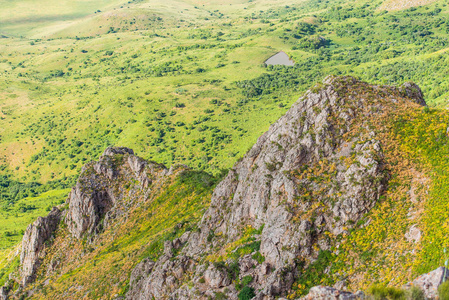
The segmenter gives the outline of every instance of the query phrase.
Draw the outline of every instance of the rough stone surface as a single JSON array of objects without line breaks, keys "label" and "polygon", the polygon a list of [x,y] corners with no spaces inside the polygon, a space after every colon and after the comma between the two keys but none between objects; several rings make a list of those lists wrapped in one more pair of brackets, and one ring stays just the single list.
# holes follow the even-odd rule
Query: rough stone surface
[{"label": "rough stone surface", "polygon": [[219,288],[224,287],[230,285],[231,281],[228,277],[226,272],[222,271],[224,270],[219,270],[213,266],[211,266],[205,271],[204,276],[205,282],[212,288]]},{"label": "rough stone surface", "polygon": [[364,293],[360,292],[355,294],[348,292],[341,291],[337,289],[331,287],[323,286],[316,286],[311,288],[309,294],[301,299],[304,300],[354,300],[365,299]]},{"label": "rough stone surface", "polygon": [[22,248],[20,257],[22,281],[23,286],[29,284],[35,279],[35,273],[40,264],[40,259],[45,255],[44,251],[46,242],[49,241],[56,229],[60,221],[61,214],[60,209],[54,208],[47,217],[39,217],[34,223],[29,225],[25,232],[22,242]]},{"label": "rough stone surface", "polygon": [[130,281],[130,285],[131,285],[139,289],[144,288],[140,286],[139,287],[139,282],[141,282],[141,278],[144,278],[148,276],[151,272],[155,264],[155,263],[147,259],[144,259],[134,268],[131,274]]},{"label": "rough stone surface", "polygon": [[[175,299],[201,299],[214,292],[226,290],[228,299],[238,299],[234,284],[227,281],[224,270],[217,270],[214,266],[201,264],[201,257],[210,254],[239,239],[248,226],[262,231],[254,237],[260,244],[260,252],[266,261],[260,263],[250,257],[256,252],[239,259],[240,277],[251,276],[253,280],[250,285],[257,291],[256,299],[272,299],[284,295],[291,287],[297,275],[297,257],[309,262],[317,257],[319,250],[331,249],[331,243],[324,235],[325,231],[336,235],[347,232],[373,207],[383,191],[388,179],[383,168],[383,153],[375,133],[366,129],[363,135],[349,140],[342,138],[355,128],[364,128],[363,119],[384,108],[381,103],[376,104],[351,93],[351,88],[362,83],[350,77],[339,78],[327,77],[316,91],[309,91],[292,106],[290,110],[264,133],[247,154],[232,168],[227,176],[215,189],[209,208],[198,225],[199,230],[190,234],[179,257],[174,257],[170,244],[166,244],[164,255],[155,265],[151,274],[136,286],[132,285],[126,299],[144,299],[165,297],[170,294]],[[397,103],[399,98],[406,97],[411,101],[425,106],[421,90],[416,85],[409,83],[399,88],[370,86],[374,90],[396,93],[392,103]],[[327,179],[324,175],[315,181],[312,176],[302,176],[309,170],[319,173],[320,168],[332,169],[332,173]],[[176,268],[186,281],[171,280]],[[198,263],[193,275],[186,274],[185,270]],[[300,217],[313,212],[319,217],[313,219]],[[194,287],[187,287],[182,283],[190,280]],[[332,293],[336,297],[337,290],[329,288]],[[356,299],[352,298],[334,298],[339,299]],[[314,243],[319,249],[313,248]]]},{"label": "rough stone surface", "polygon": [[[127,211],[135,201],[145,201],[151,192],[153,187],[159,187],[165,181],[168,171],[163,165],[146,161],[139,157],[135,156],[132,149],[121,147],[108,147],[96,162],[92,162],[84,166],[75,187],[71,191],[67,200],[69,207],[66,211],[62,212],[57,208],[53,209],[47,217],[39,218],[27,228],[23,238],[20,260],[21,265],[20,280],[22,285],[26,285],[34,281],[36,273],[45,254],[46,246],[56,230],[63,215],[69,231],[75,238],[80,238],[89,233],[89,239],[94,239],[96,234],[109,225],[119,216],[126,216]],[[141,276],[145,277],[151,272],[154,262],[145,260],[138,265],[131,276],[131,284],[138,284]],[[49,275],[59,268],[63,262],[58,259],[52,259],[45,267],[44,273]],[[180,247],[181,242],[177,240],[170,242],[171,249]],[[182,237],[184,244],[190,234],[186,233]],[[6,293],[6,289],[1,290]]]},{"label": "rough stone surface", "polygon": [[436,299],[438,292],[438,287],[445,281],[449,281],[449,270],[443,267],[440,267],[435,270],[420,276],[414,280],[411,284],[408,284],[408,286],[412,285],[418,287],[423,290],[427,298]]},{"label": "rough stone surface", "polygon": [[118,154],[123,155],[127,154],[134,155],[134,151],[132,149],[124,147],[109,147],[103,152],[102,157],[107,156],[113,156]]}]

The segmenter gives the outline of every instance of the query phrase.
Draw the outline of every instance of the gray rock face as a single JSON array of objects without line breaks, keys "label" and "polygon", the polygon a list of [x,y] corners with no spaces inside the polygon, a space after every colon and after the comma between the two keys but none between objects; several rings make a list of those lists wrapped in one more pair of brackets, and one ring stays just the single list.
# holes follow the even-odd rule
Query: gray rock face
[{"label": "gray rock face", "polygon": [[355,294],[348,292],[341,291],[331,287],[323,286],[317,286],[312,288],[311,287],[309,294],[301,299],[304,300],[356,300],[365,299],[364,293],[360,292]]},{"label": "gray rock face", "polygon": [[[321,89],[318,93],[309,92],[301,99],[263,135],[241,161],[235,165],[226,178],[215,189],[211,202],[211,206],[202,219],[201,230],[197,244],[188,248],[187,255],[197,255],[213,244],[206,242],[210,231],[227,236],[229,241],[235,240],[247,225],[258,228],[264,225],[260,250],[266,261],[276,269],[291,265],[298,256],[308,256],[313,255],[312,242],[320,237],[314,233],[328,231],[337,235],[352,227],[362,216],[372,208],[384,188],[385,178],[383,173],[381,148],[373,133],[364,140],[353,142],[344,142],[341,137],[350,130],[353,120],[362,113],[346,107],[349,100],[339,96],[334,86],[330,84]],[[334,168],[333,174],[328,177],[317,178],[303,175],[308,171],[319,172],[320,164],[326,169]],[[319,217],[313,222],[305,218],[301,220],[300,215],[313,209]],[[351,78],[349,84],[356,84]],[[324,239],[322,247],[326,248]],[[357,104],[363,107],[363,102]]]},{"label": "gray rock face", "polygon": [[[412,286],[417,287],[423,291],[426,299],[438,299],[438,287],[444,282],[449,280],[449,269],[442,267],[440,267],[430,272],[422,275],[411,282],[402,287],[404,290],[410,289]],[[332,287],[322,286],[316,286],[311,288],[308,295],[300,299],[303,300],[321,300],[354,299],[372,299],[365,296],[363,292],[352,293],[340,290]]]},{"label": "gray rock face", "polygon": [[[228,299],[237,299],[237,292],[223,270],[218,270],[211,265],[205,266],[201,258],[239,239],[248,227],[264,229],[255,238],[260,244],[260,254],[264,259],[263,264],[251,258],[256,252],[238,259],[241,280],[246,275],[253,278],[250,285],[257,291],[256,299],[272,299],[286,293],[291,287],[298,272],[296,264],[298,257],[308,262],[317,257],[319,250],[329,250],[332,242],[324,236],[326,232],[336,235],[348,232],[375,204],[384,189],[388,177],[383,170],[383,152],[374,132],[369,130],[363,121],[384,109],[382,101],[362,98],[359,93],[372,94],[372,91],[381,91],[383,95],[393,94],[392,103],[397,103],[400,97],[425,106],[421,90],[416,85],[409,83],[399,88],[369,86],[350,77],[339,78],[327,77],[317,91],[309,91],[292,106],[290,110],[264,133],[247,154],[232,168],[227,176],[215,189],[209,208],[198,225],[199,231],[190,234],[180,258],[172,257],[169,244],[162,259],[155,264],[150,275],[136,286],[132,285],[126,299],[139,299],[158,298],[171,295],[175,298],[198,299],[226,288]],[[199,265],[193,275],[183,274],[194,283],[194,287],[187,287],[180,281],[170,280],[175,268],[185,270],[192,265],[192,260]],[[328,294],[337,299],[356,299],[331,288],[316,289],[314,292],[325,300]],[[357,135],[350,135],[353,129],[359,130]],[[361,84],[366,90],[356,91]]]},{"label": "gray rock face", "polygon": [[151,272],[155,264],[155,263],[147,259],[145,259],[139,263],[134,269],[131,274],[130,281],[130,285],[140,290],[143,289],[142,283],[143,284],[142,278],[146,278]]},{"label": "gray rock face", "polygon": [[61,213],[58,208],[54,208],[47,217],[40,217],[32,224],[30,224],[25,232],[22,242],[22,248],[20,258],[22,278],[22,284],[25,285],[35,280],[35,273],[40,264],[40,260],[45,254],[45,243],[50,240],[50,239],[57,228],[61,217]]},{"label": "gray rock face", "polygon": [[420,276],[414,280],[411,284],[418,287],[423,290],[426,297],[432,299],[436,299],[438,295],[438,287],[445,281],[449,281],[449,270],[443,267],[440,267],[435,270],[428,273]]},{"label": "gray rock face", "polygon": [[[122,199],[126,196],[133,196],[135,193],[142,192],[148,193],[152,191],[148,187],[154,180],[158,180],[160,176],[166,174],[167,170],[161,165],[153,163],[149,163],[139,157],[135,156],[132,149],[121,147],[109,147],[103,153],[98,162],[92,162],[83,167],[82,172],[75,186],[72,190],[68,199],[69,207],[66,218],[66,223],[70,231],[76,238],[80,238],[85,234],[93,234],[100,231],[102,228],[107,226],[109,221],[116,216],[121,215],[126,211],[126,203],[117,200]],[[130,191],[126,190],[126,182],[130,183],[134,180],[139,183],[139,189]]]},{"label": "gray rock face", "polygon": [[97,229],[101,219],[114,204],[113,200],[107,190],[94,189],[86,191],[84,184],[77,183],[76,187],[72,189],[69,200],[70,206],[66,221],[69,229],[75,237],[80,238],[85,232],[92,233]]},{"label": "gray rock face", "polygon": [[[170,295],[183,279],[186,271],[193,272],[194,262],[193,260],[185,256],[181,256],[174,260],[171,259],[173,255],[173,250],[183,247],[182,238],[171,242],[166,242],[164,245],[164,255],[155,263],[146,259],[138,264],[132,273],[132,280],[130,280],[130,290],[127,294],[126,299],[133,300],[142,300],[155,298],[160,299],[165,296]],[[190,292],[186,291],[182,292],[174,292],[176,293],[180,293],[180,297],[176,297],[173,299],[189,299]]]}]

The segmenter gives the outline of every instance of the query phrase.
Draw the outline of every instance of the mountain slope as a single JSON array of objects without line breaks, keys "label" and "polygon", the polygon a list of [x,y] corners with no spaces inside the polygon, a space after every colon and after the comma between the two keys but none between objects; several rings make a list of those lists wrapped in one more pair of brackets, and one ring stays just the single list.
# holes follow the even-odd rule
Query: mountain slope
[{"label": "mountain slope", "polygon": [[[243,155],[259,136],[295,102],[296,98],[315,82],[321,81],[327,74],[351,75],[378,84],[398,84],[412,80],[420,85],[430,105],[446,106],[448,86],[446,71],[448,42],[447,37],[449,8],[441,1],[417,8],[386,13],[378,9],[383,1],[333,1],[327,4],[317,0],[299,1],[207,1],[204,5],[191,1],[160,0],[148,2],[135,1],[121,7],[98,7],[102,12],[89,8],[94,2],[84,1],[89,16],[83,17],[70,26],[56,22],[56,28],[35,27],[52,32],[39,36],[28,37],[26,30],[15,35],[5,31],[0,39],[0,154],[2,174],[24,183],[37,182],[42,184],[68,176],[75,177],[87,161],[97,158],[107,146],[127,145],[139,152],[143,158],[156,160],[167,165],[182,163],[217,174],[221,168],[230,168],[238,157]],[[296,63],[295,67],[265,66],[264,61],[278,51],[285,51]],[[32,19],[30,9],[38,6],[37,1],[21,0],[7,4],[29,6],[21,12]],[[14,11],[5,6],[1,13],[14,18]],[[39,13],[57,14],[39,5]]]},{"label": "mountain slope", "polygon": [[[255,145],[216,188],[212,197],[211,205],[199,224],[200,232],[192,234],[181,253],[181,257],[170,265],[166,264],[168,257],[163,258],[152,267],[152,273],[137,284],[137,291],[131,289],[128,299],[160,298],[171,294],[173,298],[188,299],[194,298],[196,293],[224,292],[223,288],[227,289],[229,298],[237,298],[239,280],[251,278],[249,286],[254,290],[257,299],[287,294],[296,279],[300,279],[311,265],[325,253],[329,253],[340,247],[340,240],[358,226],[364,215],[372,209],[376,202],[387,188],[387,180],[394,175],[388,172],[389,163],[384,159],[382,135],[371,125],[399,106],[413,106],[413,101],[425,106],[418,86],[407,84],[401,89],[369,86],[350,77],[326,79],[322,85],[307,93],[276,123],[261,137]],[[170,277],[175,275],[182,282],[192,280],[195,286],[170,284]],[[258,233],[249,237],[244,234],[246,228],[260,228]],[[181,280],[176,272],[180,266],[188,271],[186,277]],[[197,263],[196,269],[188,270]]]},{"label": "mountain slope", "polygon": [[[98,161],[85,166],[62,211],[58,228],[50,228],[46,219],[39,220],[27,229],[24,240],[20,268],[13,272],[6,286],[13,298],[25,293],[32,298],[41,299],[119,298],[134,299],[168,298],[185,299],[201,298],[234,299],[245,294],[268,299],[279,296],[298,297],[307,293],[312,286],[321,284],[345,286],[352,290],[363,289],[375,282],[401,285],[411,280],[418,274],[436,267],[442,262],[441,247],[445,237],[444,214],[436,217],[447,202],[436,194],[446,185],[434,181],[434,170],[427,160],[432,152],[446,150],[447,136],[440,129],[449,122],[446,112],[433,112],[426,107],[420,88],[410,82],[400,87],[373,86],[350,77],[328,77],[298,100],[286,114],[271,127],[213,190],[216,180],[206,174],[181,166],[167,170],[164,166],[142,160],[128,148],[108,148]],[[12,259],[10,270],[17,263]],[[60,214],[56,209],[50,215]]]}]

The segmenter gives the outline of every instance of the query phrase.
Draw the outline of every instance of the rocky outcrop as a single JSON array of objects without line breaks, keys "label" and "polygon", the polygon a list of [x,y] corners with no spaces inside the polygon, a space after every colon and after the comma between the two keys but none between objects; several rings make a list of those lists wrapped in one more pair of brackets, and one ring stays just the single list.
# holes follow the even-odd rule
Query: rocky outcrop
[{"label": "rocky outcrop", "polygon": [[[75,186],[70,193],[68,199],[69,208],[62,213],[57,207],[51,211],[47,217],[40,217],[27,228],[23,238],[20,258],[21,268],[21,284],[25,286],[35,280],[36,272],[45,254],[45,250],[58,227],[63,214],[69,231],[75,238],[80,238],[87,234],[94,234],[99,232],[119,216],[125,215],[128,208],[136,201],[145,200],[151,192],[152,185],[164,179],[169,171],[162,165],[146,161],[139,157],[135,156],[133,150],[121,147],[108,147],[97,162],[92,162],[83,167],[81,174]],[[52,261],[46,268],[50,272],[59,265],[60,261]]]},{"label": "rocky outcrop", "polygon": [[22,248],[20,257],[22,281],[23,286],[29,284],[35,279],[35,273],[40,264],[40,260],[45,255],[45,251],[46,244],[51,238],[58,226],[62,214],[58,208],[54,208],[47,217],[39,217],[33,224],[29,225],[24,235],[22,243]]},{"label": "rocky outcrop", "polygon": [[[250,285],[256,292],[256,299],[271,299],[287,292],[299,274],[298,259],[306,265],[317,257],[319,250],[330,250],[334,242],[327,237],[346,233],[373,207],[385,188],[388,176],[384,169],[382,148],[376,134],[365,122],[375,114],[379,114],[390,104],[408,100],[425,106],[421,90],[415,84],[406,84],[399,88],[370,86],[351,77],[327,77],[320,86],[308,92],[293,105],[291,109],[264,133],[247,154],[232,168],[227,176],[215,189],[209,208],[198,225],[199,230],[191,233],[179,257],[167,260],[167,253],[153,267],[151,273],[136,286],[132,285],[126,299],[145,299],[153,297],[188,295],[192,298],[204,297],[214,291],[223,291],[226,287],[228,299],[237,299],[233,280],[242,280],[246,275],[252,278]],[[217,269],[204,257],[236,242],[248,228],[261,229],[249,245],[254,251],[243,260],[239,258],[236,262],[241,270],[226,278],[226,268],[236,265],[233,261],[220,262],[224,269]],[[194,264],[198,264],[193,275],[183,274],[194,283],[194,288],[183,286],[179,273],[175,280],[170,280],[175,268],[187,270]],[[375,92],[383,93],[378,100],[369,96]],[[254,261],[253,256],[262,258]],[[226,257],[226,251],[219,252]]]},{"label": "rocky outcrop", "polygon": [[[154,180],[158,180],[169,171],[162,165],[148,162],[139,157],[135,156],[132,149],[121,147],[108,147],[101,156],[98,162],[92,162],[84,167],[78,180],[75,187],[71,191],[68,199],[69,207],[66,217],[66,223],[70,231],[75,237],[80,238],[85,234],[93,234],[99,232],[105,227],[107,227],[109,221],[124,214],[130,204],[119,200],[126,198],[137,199],[136,194],[141,193],[143,198],[152,191],[148,187]],[[132,190],[127,189],[135,180],[139,185]]]},{"label": "rocky outcrop", "polygon": [[403,92],[408,98],[412,99],[418,104],[422,106],[427,106],[426,102],[425,102],[423,94],[419,86],[416,84],[412,82],[405,82],[401,87]]},{"label": "rocky outcrop", "polygon": [[449,280],[449,270],[443,267],[440,267],[435,270],[420,276],[410,283],[405,287],[415,286],[419,288],[424,291],[426,298],[432,299],[436,299],[438,295],[438,287],[444,282]]},{"label": "rocky outcrop", "polygon": [[337,289],[331,287],[323,286],[317,286],[310,289],[309,294],[301,299],[304,300],[358,300],[365,299],[363,292],[358,292],[354,294],[349,292],[341,291]]},{"label": "rocky outcrop", "polygon": [[190,234],[186,233],[178,239],[171,241],[166,241],[164,245],[164,253],[160,259],[155,263],[146,259],[139,263],[132,273],[130,283],[131,288],[127,295],[127,299],[138,300],[151,299],[152,297],[159,299],[166,295],[180,283],[184,277],[185,271],[193,272],[195,265],[193,260],[185,256],[178,257],[176,260],[172,260],[175,251],[186,245],[189,235]]}]

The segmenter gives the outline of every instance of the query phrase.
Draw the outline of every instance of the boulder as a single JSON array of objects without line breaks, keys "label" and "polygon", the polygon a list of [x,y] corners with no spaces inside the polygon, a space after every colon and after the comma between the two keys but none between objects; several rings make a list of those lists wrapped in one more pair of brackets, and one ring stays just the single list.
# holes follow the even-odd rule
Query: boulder
[{"label": "boulder", "polygon": [[422,106],[427,106],[427,105],[424,99],[424,95],[423,95],[422,91],[418,85],[412,82],[407,82],[402,85],[403,90],[407,96],[408,97],[418,104]]},{"label": "boulder", "polygon": [[221,288],[230,285],[231,281],[228,277],[226,271],[222,270],[220,270],[212,266],[211,266],[205,271],[204,276],[205,281],[210,287],[215,288]]},{"label": "boulder", "polygon": [[425,274],[424,274],[413,280],[413,282],[408,284],[408,287],[412,285],[417,287],[423,290],[426,297],[433,299],[437,298],[438,294],[438,287],[445,281],[449,281],[449,269],[442,267],[440,267],[430,272]]}]

